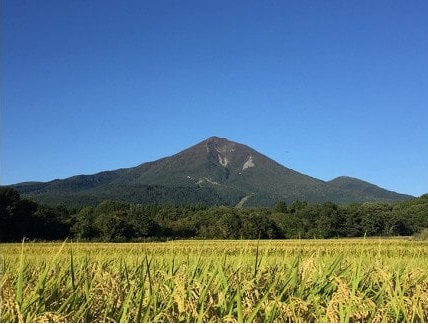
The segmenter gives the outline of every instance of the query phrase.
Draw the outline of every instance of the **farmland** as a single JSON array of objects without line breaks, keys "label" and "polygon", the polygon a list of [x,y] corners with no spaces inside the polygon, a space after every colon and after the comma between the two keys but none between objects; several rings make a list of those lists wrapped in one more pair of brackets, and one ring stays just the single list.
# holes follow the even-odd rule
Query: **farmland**
[{"label": "farmland", "polygon": [[1,244],[1,322],[60,322],[291,322],[403,322],[428,322],[428,242],[402,238],[368,238],[362,239],[301,240],[192,240],[155,243],[43,243]]}]

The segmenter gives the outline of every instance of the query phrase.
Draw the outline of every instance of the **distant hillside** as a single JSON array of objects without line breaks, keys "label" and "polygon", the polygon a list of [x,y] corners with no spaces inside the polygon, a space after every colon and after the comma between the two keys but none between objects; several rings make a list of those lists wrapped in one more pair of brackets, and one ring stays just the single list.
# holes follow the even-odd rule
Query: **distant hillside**
[{"label": "distant hillside", "polygon": [[313,202],[330,201],[340,203],[371,201],[402,201],[411,197],[392,192],[360,180],[346,177],[340,177],[328,182],[311,177],[285,167],[264,155],[245,145],[230,141],[224,138],[212,137],[174,155],[151,162],[144,163],[136,167],[102,172],[92,175],[82,175],[43,183],[39,182],[25,183],[13,185],[19,192],[40,202],[55,204],[62,203],[69,205],[95,204],[106,199],[118,199],[138,203],[191,203],[255,206],[273,206],[279,199],[290,203],[298,199]]},{"label": "distant hillside", "polygon": [[334,179],[328,182],[328,183],[333,185],[339,188],[361,194],[361,195],[370,196],[377,200],[381,200],[392,201],[397,200],[397,197],[407,197],[404,199],[409,199],[413,196],[399,194],[395,192],[386,190],[368,182],[358,179],[350,177],[342,176]]}]

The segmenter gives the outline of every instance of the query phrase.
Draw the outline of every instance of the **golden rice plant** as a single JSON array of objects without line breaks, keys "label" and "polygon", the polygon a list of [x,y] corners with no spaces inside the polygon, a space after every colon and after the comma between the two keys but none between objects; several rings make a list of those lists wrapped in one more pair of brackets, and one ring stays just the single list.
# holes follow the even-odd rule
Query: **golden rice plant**
[{"label": "golden rice plant", "polygon": [[428,242],[403,239],[338,239],[333,240],[239,241],[176,241],[161,243],[137,243],[121,244],[64,242],[63,244],[46,243],[1,244],[1,298],[0,321],[5,322],[404,322],[428,322]]}]

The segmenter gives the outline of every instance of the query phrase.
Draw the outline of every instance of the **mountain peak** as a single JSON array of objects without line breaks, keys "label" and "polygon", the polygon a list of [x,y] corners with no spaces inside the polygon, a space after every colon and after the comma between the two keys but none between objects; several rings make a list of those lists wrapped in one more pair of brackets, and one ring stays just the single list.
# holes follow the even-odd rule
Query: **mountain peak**
[{"label": "mountain peak", "polygon": [[230,139],[214,136],[212,136],[201,142],[204,143],[207,145],[213,145],[220,146],[225,145],[236,144],[236,143],[229,140]]},{"label": "mountain peak", "polygon": [[267,157],[263,157],[262,155],[246,145],[231,141],[226,138],[222,138],[214,136],[203,141],[207,154],[210,155],[213,161],[230,171],[239,169],[241,171],[251,167],[256,167],[255,159],[267,159]]},{"label": "mountain peak", "polygon": [[210,141],[210,142],[212,141],[217,142],[222,141],[226,141],[230,142],[231,141],[226,138],[219,137],[217,136],[212,136],[208,138],[204,141],[208,141],[206,142]]}]

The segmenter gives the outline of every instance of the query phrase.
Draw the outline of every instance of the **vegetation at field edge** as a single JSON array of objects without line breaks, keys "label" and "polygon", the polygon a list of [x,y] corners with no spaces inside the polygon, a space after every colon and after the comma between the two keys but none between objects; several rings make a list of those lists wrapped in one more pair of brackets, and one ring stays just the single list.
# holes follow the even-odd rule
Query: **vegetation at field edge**
[{"label": "vegetation at field edge", "polygon": [[25,237],[31,240],[63,240],[67,238],[77,239],[81,241],[136,242],[151,240],[183,239],[188,238],[221,239],[257,239],[359,237],[368,236],[407,236],[419,233],[428,228],[428,194],[403,202],[391,204],[381,203],[365,203],[340,206],[330,202],[311,204],[304,201],[296,201],[289,205],[279,200],[274,208],[239,208],[228,206],[180,205],[144,205],[110,200],[101,202],[94,207],[88,206],[78,209],[70,210],[63,206],[52,207],[44,206],[20,197],[19,193],[11,188],[0,188],[0,242],[19,242]]}]

